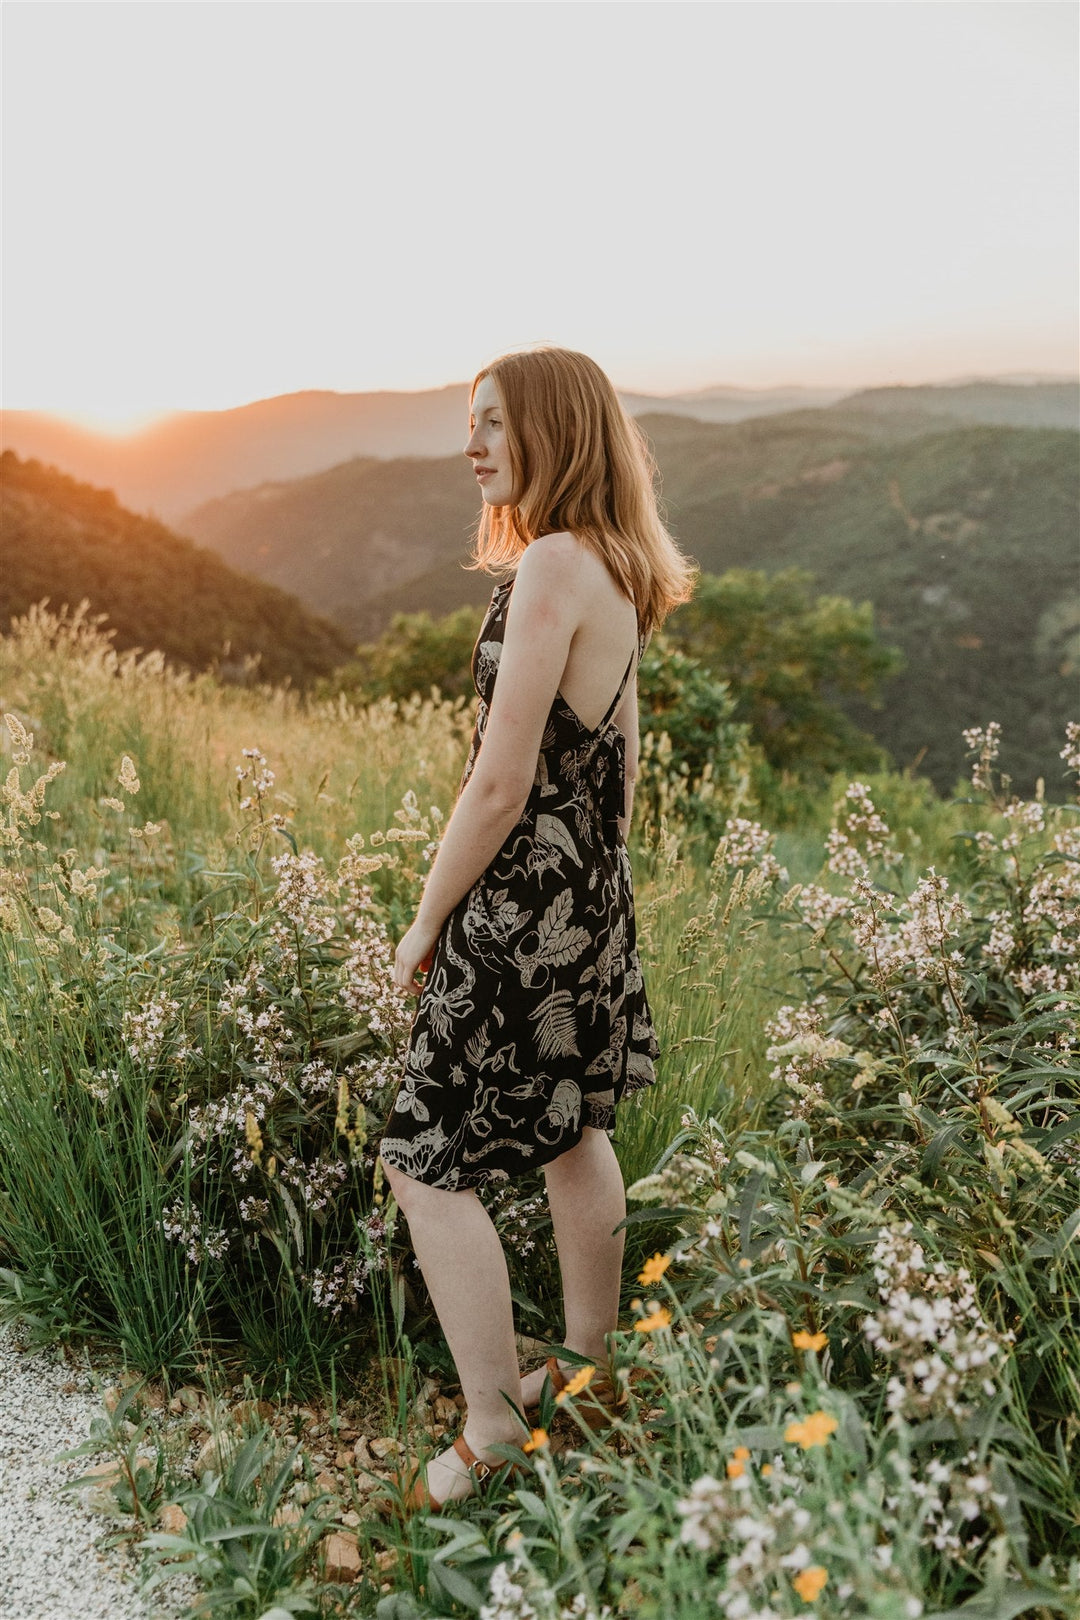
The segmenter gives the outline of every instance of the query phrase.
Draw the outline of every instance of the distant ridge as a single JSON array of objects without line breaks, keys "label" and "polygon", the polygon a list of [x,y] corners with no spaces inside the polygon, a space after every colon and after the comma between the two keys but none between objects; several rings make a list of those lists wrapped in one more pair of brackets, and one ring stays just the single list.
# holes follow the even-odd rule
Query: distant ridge
[{"label": "distant ridge", "polygon": [[934,386],[895,386],[862,390],[848,396],[842,402],[846,407],[867,409],[880,412],[926,410],[972,422],[992,423],[1009,426],[1050,427],[1080,430],[1080,383],[1069,381],[1050,382],[1038,380],[1025,382],[975,379]]},{"label": "distant ridge", "polygon": [[[208,500],[264,484],[310,476],[354,458],[447,457],[460,454],[465,440],[467,384],[455,383],[438,390],[342,394],[312,390],[260,400],[225,411],[175,412],[126,437],[115,437],[44,413],[16,411],[0,412],[0,436],[5,446],[97,486],[111,488],[128,508],[175,523],[184,513]],[[633,416],[662,413],[705,422],[733,423],[795,411],[830,408],[848,398],[860,401],[859,408],[880,410],[915,407],[1020,426],[1076,426],[1075,383],[1010,383],[983,378],[970,383],[862,390],[786,387],[755,390],[717,385],[688,393],[661,395],[624,391],[621,396]]]},{"label": "distant ridge", "polygon": [[[940,391],[926,389],[935,410],[878,408],[874,392],[832,405],[718,425],[662,413],[640,418],[657,457],[667,518],[679,542],[711,574],[738,567],[774,572],[794,565],[813,573],[818,591],[873,603],[882,639],[902,647],[908,667],[890,683],[882,710],[854,716],[904,765],[916,762],[943,788],[951,787],[964,768],[961,728],[997,719],[1006,727],[1008,762],[1018,785],[1059,781],[1064,721],[1080,712],[1080,599],[1077,592],[1077,433],[961,421],[941,408]],[[358,641],[379,635],[395,611],[443,612],[488,600],[492,578],[463,568],[480,503],[467,468],[458,456],[441,460],[361,458],[304,479],[234,493],[189,512],[183,527],[232,563],[293,590],[318,611],[335,616]]]}]

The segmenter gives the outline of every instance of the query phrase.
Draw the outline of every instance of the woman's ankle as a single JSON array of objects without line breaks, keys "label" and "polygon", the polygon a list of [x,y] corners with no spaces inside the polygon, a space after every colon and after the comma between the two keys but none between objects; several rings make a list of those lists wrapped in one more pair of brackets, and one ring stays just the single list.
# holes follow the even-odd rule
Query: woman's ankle
[{"label": "woman's ankle", "polygon": [[503,1460],[491,1449],[496,1446],[519,1445],[526,1436],[519,1425],[498,1427],[472,1423],[467,1418],[461,1434],[470,1449],[477,1457],[493,1466],[498,1466]]}]

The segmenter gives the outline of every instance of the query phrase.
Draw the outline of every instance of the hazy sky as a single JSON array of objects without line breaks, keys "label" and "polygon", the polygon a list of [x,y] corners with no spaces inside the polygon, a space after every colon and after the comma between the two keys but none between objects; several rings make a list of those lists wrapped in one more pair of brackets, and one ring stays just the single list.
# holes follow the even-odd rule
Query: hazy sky
[{"label": "hazy sky", "polygon": [[11,0],[5,5],[4,404],[111,417],[169,407],[218,408],[297,389],[423,388],[465,379],[499,350],[545,340],[588,351],[626,388],[923,381],[973,372],[1077,370],[1077,10],[1069,0],[643,0],[445,0],[441,3],[222,3],[63,3]]}]

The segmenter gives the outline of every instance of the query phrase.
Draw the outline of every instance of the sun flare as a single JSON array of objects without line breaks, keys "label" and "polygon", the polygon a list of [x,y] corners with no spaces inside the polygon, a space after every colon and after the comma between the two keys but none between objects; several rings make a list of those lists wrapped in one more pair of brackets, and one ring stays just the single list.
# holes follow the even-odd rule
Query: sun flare
[{"label": "sun flare", "polygon": [[164,420],[174,413],[166,408],[134,410],[122,410],[87,408],[51,410],[47,414],[87,432],[119,439],[135,436],[149,427]]}]

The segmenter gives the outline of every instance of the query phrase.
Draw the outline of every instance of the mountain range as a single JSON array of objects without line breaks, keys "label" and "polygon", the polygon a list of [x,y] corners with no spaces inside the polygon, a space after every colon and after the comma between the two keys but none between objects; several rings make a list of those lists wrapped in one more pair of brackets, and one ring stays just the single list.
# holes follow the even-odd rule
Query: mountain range
[{"label": "mountain range", "polygon": [[[907,667],[889,683],[881,710],[851,713],[904,765],[916,765],[947,790],[964,766],[960,729],[996,718],[1006,727],[1005,765],[1026,789],[1041,775],[1056,790],[1063,723],[1080,712],[1080,573],[1077,540],[1077,384],[966,378],[950,386],[874,389],[796,410],[776,392],[734,421],[708,421],[690,412],[696,396],[680,396],[682,409],[638,417],[657,459],[665,518],[681,546],[710,574],[737,567],[775,572],[795,565],[812,573],[817,591],[872,602],[881,636],[903,650]],[[491,577],[464,568],[480,504],[455,425],[464,406],[464,386],[419,396],[397,395],[380,418],[376,396],[297,395],[210,417],[228,430],[216,450],[210,421],[186,423],[203,464],[184,474],[176,435],[158,469],[195,484],[236,477],[243,447],[250,475],[262,464],[257,424],[272,425],[271,449],[290,443],[295,464],[328,457],[361,428],[382,450],[229,492],[186,509],[176,523],[188,539],[119,506],[114,496],[4,455],[7,548],[0,610],[19,611],[39,595],[75,603],[86,595],[121,631],[120,645],[158,645],[197,668],[220,661],[226,641],[237,655],[261,654],[263,674],[303,682],[340,662],[354,643],[380,634],[397,611],[445,612],[488,600]],[[453,438],[450,454],[387,454],[394,442],[440,444],[439,433]],[[704,390],[717,412],[740,409],[738,390]]]},{"label": "mountain range", "polygon": [[[982,424],[873,396],[719,425],[666,414],[639,418],[657,460],[666,519],[680,544],[705,570],[803,568],[813,575],[817,591],[872,602],[882,639],[901,647],[907,667],[890,682],[883,709],[853,714],[903,764],[915,764],[949,789],[964,765],[961,729],[997,718],[1007,729],[1007,761],[1018,782],[1055,781],[1065,719],[1080,713],[1080,595],[1077,564],[1078,444],[1076,430]],[[487,600],[492,580],[465,567],[478,504],[468,468],[459,454],[453,458],[357,459],[307,478],[240,491],[197,508],[183,519],[184,530],[238,568],[271,580],[364,640],[381,633],[396,611],[442,612]]]},{"label": "mountain range", "polygon": [[[212,498],[267,482],[293,479],[320,472],[352,458],[444,457],[460,453],[466,436],[468,385],[459,382],[438,390],[340,394],[314,390],[280,396],[221,411],[176,412],[126,436],[111,435],[47,413],[11,410],[0,413],[0,445],[59,468],[91,484],[113,489],[124,506],[177,525],[188,510]],[[970,420],[1033,426],[1076,426],[1079,390],[1073,380],[1041,379],[1022,384],[990,378],[924,387],[860,390],[791,387],[758,390],[721,386],[663,397],[623,391],[622,400],[634,416],[660,413],[725,424],[855,399],[861,409],[928,409]]]}]

